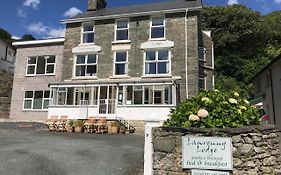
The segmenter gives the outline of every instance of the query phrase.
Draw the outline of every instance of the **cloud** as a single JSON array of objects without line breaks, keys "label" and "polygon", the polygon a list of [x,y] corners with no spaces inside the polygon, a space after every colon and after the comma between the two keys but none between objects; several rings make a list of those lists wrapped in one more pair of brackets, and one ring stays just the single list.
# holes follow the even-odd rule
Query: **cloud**
[{"label": "cloud", "polygon": [[27,29],[28,31],[38,35],[44,38],[49,38],[64,37],[65,33],[65,29],[63,28],[53,28],[45,25],[41,22],[33,22],[35,23],[31,23],[28,27],[27,25]]},{"label": "cloud", "polygon": [[228,4],[227,2],[228,5],[238,4],[239,3],[238,0],[228,0]]},{"label": "cloud", "polygon": [[75,7],[71,7],[71,8],[67,10],[64,14],[64,17],[72,17],[77,15],[83,12],[79,9]]},{"label": "cloud", "polygon": [[281,4],[281,0],[273,0],[276,2],[274,3]]},{"label": "cloud", "polygon": [[24,18],[27,17],[27,12],[25,10],[21,9],[17,9],[17,16]]},{"label": "cloud", "polygon": [[10,37],[15,40],[17,40],[21,39],[21,37],[15,36]]},{"label": "cloud", "polygon": [[40,5],[40,0],[25,0],[23,4],[23,6],[30,7],[34,9],[38,9],[39,3]]}]

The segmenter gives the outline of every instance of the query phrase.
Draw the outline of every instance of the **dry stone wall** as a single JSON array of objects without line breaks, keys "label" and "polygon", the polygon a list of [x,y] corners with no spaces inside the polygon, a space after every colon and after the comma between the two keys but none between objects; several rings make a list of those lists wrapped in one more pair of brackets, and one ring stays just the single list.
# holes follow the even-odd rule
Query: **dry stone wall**
[{"label": "dry stone wall", "polygon": [[184,170],[182,167],[182,136],[190,135],[208,137],[231,137],[233,146],[233,171],[229,174],[240,175],[274,175],[281,174],[281,167],[280,148],[279,144],[280,140],[279,132],[274,125],[268,125],[264,126],[253,126],[241,128],[217,129],[203,129],[193,128],[185,129],[181,128],[163,127],[153,129],[153,147],[154,151],[153,160],[153,175],[191,175],[191,170]]},{"label": "dry stone wall", "polygon": [[8,118],[9,116],[11,100],[12,89],[13,83],[13,75],[4,71],[0,71],[0,118]]}]

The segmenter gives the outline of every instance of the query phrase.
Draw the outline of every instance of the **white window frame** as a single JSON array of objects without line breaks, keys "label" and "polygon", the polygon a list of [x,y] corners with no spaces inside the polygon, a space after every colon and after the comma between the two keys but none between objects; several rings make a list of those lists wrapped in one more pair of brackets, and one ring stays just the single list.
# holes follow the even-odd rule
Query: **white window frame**
[{"label": "white window frame", "polygon": [[202,77],[204,76],[200,76],[199,79],[199,84],[200,86],[200,81],[205,82],[203,83],[204,87],[202,89],[199,85],[199,90],[206,90],[207,88],[207,80],[206,76]]},{"label": "white window frame", "polygon": [[[129,19],[119,19],[115,21],[115,28],[114,41],[117,42],[126,42],[130,41],[130,23]],[[117,33],[118,31],[122,31],[123,30],[128,30],[128,36],[127,40],[117,40]],[[119,22],[123,22],[126,21],[127,23],[127,28],[118,29],[117,27],[117,23]]]},{"label": "white window frame", "polygon": [[[203,52],[203,59],[200,57],[199,56],[199,61],[204,61],[205,63],[206,59],[206,48],[202,47],[199,47],[198,51],[199,49],[199,52]],[[198,55],[200,56],[200,54]]]},{"label": "white window frame", "polygon": [[[114,61],[113,61],[114,63],[113,76],[127,76],[128,74],[128,56],[129,52],[127,51],[115,51],[114,54]],[[116,65],[118,64],[125,64],[125,74],[119,75],[116,74]],[[117,62],[116,59],[116,54],[121,52],[126,52],[126,61],[121,62]]]},{"label": "white window frame", "polygon": [[[143,76],[170,76],[171,74],[171,50],[169,49],[160,49],[156,50],[154,49],[152,50],[145,50],[144,53],[143,70]],[[168,66],[169,70],[168,73],[162,74],[158,74],[158,63],[165,63],[163,62],[168,62],[169,65]],[[146,74],[146,63],[156,63],[156,73],[154,74]],[[168,60],[158,60],[159,58],[159,51],[168,51]],[[147,61],[146,58],[146,53],[150,51],[152,51],[156,52],[155,60],[151,60]]]},{"label": "white window frame", "polygon": [[[74,63],[73,76],[73,77],[78,78],[95,78],[97,77],[98,69],[98,55],[97,53],[94,53],[90,54],[79,54],[75,55]],[[87,76],[87,66],[93,66],[91,65],[96,65],[96,74],[93,76]],[[85,66],[85,76],[77,76],[76,73],[77,66]],[[84,55],[85,57],[85,63],[81,64],[77,64],[77,56],[80,55]],[[92,63],[88,64],[87,61],[88,63],[88,55],[96,55],[96,63]]]},{"label": "white window frame", "polygon": [[[165,40],[166,38],[166,20],[165,16],[151,16],[150,21],[150,31],[149,40]],[[152,38],[152,28],[160,28],[158,27],[163,27],[164,29],[164,37],[158,38]],[[153,18],[163,18],[163,25],[155,26],[152,25]]]},{"label": "white window frame", "polygon": [[[95,44],[96,35],[95,30],[95,26],[94,22],[84,22],[86,23],[82,23],[81,32],[81,42],[79,42],[83,45]],[[90,33],[94,33],[94,41],[89,43],[87,42],[84,43],[84,34],[92,34]],[[87,24],[93,25],[93,31],[84,31],[84,25],[88,25]]]},{"label": "white window frame", "polygon": [[[47,100],[49,101],[49,105],[50,105],[51,97],[51,91],[49,90],[26,90],[28,91],[24,91],[23,105],[22,110],[25,111],[47,111],[48,109],[49,108],[44,109],[44,101]],[[34,107],[34,100],[35,92],[38,92],[41,91],[43,92],[42,105],[42,109],[33,109]],[[26,99],[27,100],[31,100],[31,109],[25,109],[24,107]],[[33,93],[32,98],[26,98],[25,96],[26,92],[31,92]],[[45,92],[48,91],[49,91],[49,98],[45,98]]]},{"label": "white window frame", "polygon": [[[46,55],[44,56],[33,56],[27,57],[26,62],[26,74],[27,78],[29,76],[54,76],[56,71],[56,56],[54,55]],[[37,72],[37,66],[38,58],[40,57],[44,57],[46,61],[45,63],[45,67],[44,74],[39,74],[35,73]],[[53,65],[54,67],[54,72],[52,73],[47,73],[47,66],[49,65]],[[45,58],[49,56],[54,56],[55,62],[53,63],[47,63],[47,58]],[[31,67],[29,66],[33,66],[35,67],[34,72],[33,74],[28,74],[28,67]],[[29,64],[28,61],[29,58],[34,58],[36,59],[35,64]]]}]

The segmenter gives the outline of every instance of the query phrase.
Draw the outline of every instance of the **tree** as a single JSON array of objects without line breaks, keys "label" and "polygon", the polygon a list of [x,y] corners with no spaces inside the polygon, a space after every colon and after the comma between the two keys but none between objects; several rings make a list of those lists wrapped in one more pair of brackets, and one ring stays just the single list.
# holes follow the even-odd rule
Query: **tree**
[{"label": "tree", "polygon": [[23,41],[27,41],[36,40],[36,38],[35,38],[30,34],[25,34],[25,36],[24,34],[20,40]]},{"label": "tree", "polygon": [[11,45],[13,40],[12,39],[12,35],[8,32],[5,30],[1,28],[0,29],[0,39],[1,39],[8,44]]}]

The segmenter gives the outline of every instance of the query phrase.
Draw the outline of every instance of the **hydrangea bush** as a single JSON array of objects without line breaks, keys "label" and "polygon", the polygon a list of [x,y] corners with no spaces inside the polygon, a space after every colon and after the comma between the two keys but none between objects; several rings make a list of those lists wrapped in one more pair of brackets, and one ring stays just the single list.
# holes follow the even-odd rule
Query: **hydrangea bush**
[{"label": "hydrangea bush", "polygon": [[252,125],[256,125],[260,124],[261,115],[257,109],[249,104],[249,103],[246,99],[242,97],[236,92],[228,92],[216,90],[212,91],[206,91],[201,93],[197,96],[187,100],[181,103],[176,109],[172,109],[170,113],[170,119],[165,122],[165,126],[188,127],[213,128],[234,128]]}]

